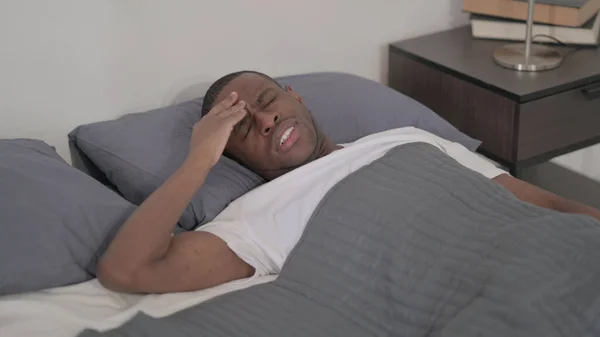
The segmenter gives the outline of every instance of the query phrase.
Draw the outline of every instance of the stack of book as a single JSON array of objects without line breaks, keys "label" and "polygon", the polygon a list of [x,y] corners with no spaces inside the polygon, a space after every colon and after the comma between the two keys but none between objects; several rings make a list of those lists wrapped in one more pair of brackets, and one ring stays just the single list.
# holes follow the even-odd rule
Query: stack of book
[{"label": "stack of book", "polygon": [[[534,22],[532,34],[535,42],[555,43],[571,45],[591,45],[596,46],[600,45],[600,0],[536,0],[534,8]],[[470,14],[472,33],[474,37],[503,40],[524,41],[526,33],[526,22],[528,14],[528,0],[463,0],[463,10]]]}]

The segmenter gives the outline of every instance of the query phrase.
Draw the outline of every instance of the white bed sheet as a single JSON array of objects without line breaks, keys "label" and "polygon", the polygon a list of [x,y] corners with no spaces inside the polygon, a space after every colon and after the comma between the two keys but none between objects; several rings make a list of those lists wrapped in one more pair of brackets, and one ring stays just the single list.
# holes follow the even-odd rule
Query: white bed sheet
[{"label": "white bed sheet", "polygon": [[103,288],[96,279],[75,285],[22,294],[0,297],[0,337],[32,337],[36,336],[53,337],[73,337],[86,328],[96,329],[102,331],[116,327],[121,325],[140,311],[154,317],[162,317],[229,292],[272,281],[277,277],[266,276],[251,278],[232,282],[208,289],[192,292],[157,295],[136,295],[115,293]]}]

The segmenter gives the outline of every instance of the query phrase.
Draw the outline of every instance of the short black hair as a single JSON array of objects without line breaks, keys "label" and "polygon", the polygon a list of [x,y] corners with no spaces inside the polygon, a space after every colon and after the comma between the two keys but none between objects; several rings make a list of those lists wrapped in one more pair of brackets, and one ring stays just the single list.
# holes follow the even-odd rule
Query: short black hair
[{"label": "short black hair", "polygon": [[244,70],[225,75],[217,80],[210,86],[205,95],[203,100],[202,111],[202,116],[206,115],[214,105],[217,97],[221,92],[226,85],[239,76],[247,73],[254,74],[261,76],[270,80],[278,86],[281,87],[279,83],[269,76],[263,73],[256,71],[248,70]]}]

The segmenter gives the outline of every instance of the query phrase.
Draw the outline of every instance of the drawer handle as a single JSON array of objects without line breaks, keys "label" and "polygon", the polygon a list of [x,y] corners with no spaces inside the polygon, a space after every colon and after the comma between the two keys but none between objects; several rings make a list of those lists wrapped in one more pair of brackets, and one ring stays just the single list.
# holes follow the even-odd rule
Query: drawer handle
[{"label": "drawer handle", "polygon": [[581,89],[581,91],[585,97],[589,100],[592,100],[600,98],[600,85],[596,85],[594,86]]}]

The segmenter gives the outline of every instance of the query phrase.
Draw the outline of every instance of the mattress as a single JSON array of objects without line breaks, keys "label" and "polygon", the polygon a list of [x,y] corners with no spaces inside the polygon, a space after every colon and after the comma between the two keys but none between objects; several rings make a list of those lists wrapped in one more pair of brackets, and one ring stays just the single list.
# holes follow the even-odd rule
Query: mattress
[{"label": "mattress", "polygon": [[103,288],[96,279],[86,282],[69,286],[22,294],[0,297],[0,337],[26,337],[33,336],[56,337],[74,337],[85,328],[91,328],[103,331],[119,326],[139,312],[143,312],[154,317],[163,317],[224,294],[275,280],[276,276],[264,276],[235,281],[208,289],[192,292],[157,295],[137,295],[116,293]]}]

